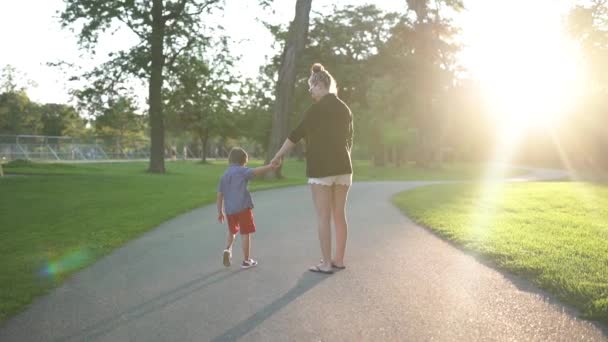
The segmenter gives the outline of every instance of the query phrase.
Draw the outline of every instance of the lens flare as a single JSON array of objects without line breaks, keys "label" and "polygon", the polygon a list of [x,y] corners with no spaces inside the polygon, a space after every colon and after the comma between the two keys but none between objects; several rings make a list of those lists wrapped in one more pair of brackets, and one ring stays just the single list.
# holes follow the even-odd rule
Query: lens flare
[{"label": "lens flare", "polygon": [[79,249],[67,253],[59,257],[54,260],[49,260],[43,268],[39,271],[39,275],[45,277],[56,277],[67,272],[77,269],[81,267],[87,263],[91,258],[91,254],[89,250],[85,249]]}]

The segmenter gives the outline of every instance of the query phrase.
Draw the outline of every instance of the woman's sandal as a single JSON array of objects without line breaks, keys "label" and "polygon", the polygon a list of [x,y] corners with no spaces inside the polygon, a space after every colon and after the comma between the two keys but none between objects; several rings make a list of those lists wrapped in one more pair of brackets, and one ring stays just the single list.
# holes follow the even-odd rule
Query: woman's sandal
[{"label": "woman's sandal", "polygon": [[334,268],[339,269],[341,270],[346,268],[346,266],[339,266],[335,264],[332,261],[331,266]]},{"label": "woman's sandal", "polygon": [[328,274],[332,274],[335,272],[332,270],[325,270],[321,269],[318,265],[316,266],[312,266],[314,267],[309,268],[309,271],[319,273]]},{"label": "woman's sandal", "polygon": [[[331,264],[332,268],[338,269],[341,270],[346,269],[346,266],[340,266],[336,265],[332,260]],[[320,263],[323,263],[323,259],[322,260],[321,258]]]}]

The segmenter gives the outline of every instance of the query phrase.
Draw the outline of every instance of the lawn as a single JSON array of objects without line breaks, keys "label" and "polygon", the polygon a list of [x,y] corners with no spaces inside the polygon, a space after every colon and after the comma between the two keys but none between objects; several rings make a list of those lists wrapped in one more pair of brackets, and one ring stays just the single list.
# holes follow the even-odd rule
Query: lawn
[{"label": "lawn", "polygon": [[547,290],[562,300],[579,308],[585,317],[608,322],[608,186],[595,184],[575,182],[538,182],[534,183],[499,184],[495,183],[436,185],[420,188],[394,196],[394,203],[406,214],[417,222],[426,226],[448,239],[495,262],[497,266],[528,278],[538,286]]},{"label": "lawn", "polygon": [[[13,314],[31,302],[33,298],[60,284],[70,274],[90,264],[103,255],[172,217],[215,201],[217,181],[227,165],[224,161],[206,164],[179,161],[167,163],[167,175],[146,174],[147,163],[41,164],[18,162],[5,165],[5,173],[23,175],[0,178],[0,256],[0,321]],[[477,165],[455,164],[433,171],[407,167],[387,167],[377,168],[364,161],[355,161],[355,180],[469,179],[477,177],[483,169]],[[253,181],[250,186],[251,191],[305,183],[304,161],[285,162],[284,171],[286,178],[278,181],[264,180]],[[259,161],[253,161],[251,166],[261,165]]]},{"label": "lawn", "polygon": [[[457,163],[447,164],[439,168],[435,168],[429,169],[416,167],[412,165],[406,165],[399,167],[394,166],[374,167],[367,161],[357,160],[353,162],[354,176],[354,181],[375,181],[398,180],[467,180],[478,179],[483,176],[485,168],[479,164],[463,163]],[[513,168],[504,170],[507,176],[523,175],[526,171],[518,169]]]},{"label": "lawn", "polygon": [[[203,165],[192,162],[167,163],[168,173],[164,175],[144,173],[147,163],[79,164],[40,164],[13,166],[5,165],[5,172],[27,174],[28,176],[6,177],[0,180],[0,255],[0,321],[31,302],[32,298],[59,284],[69,274],[91,263],[96,259],[144,232],[177,215],[215,200],[218,178],[225,168],[225,163]],[[253,181],[249,187],[254,190],[305,183],[299,164],[286,165],[287,178],[279,181]]]}]

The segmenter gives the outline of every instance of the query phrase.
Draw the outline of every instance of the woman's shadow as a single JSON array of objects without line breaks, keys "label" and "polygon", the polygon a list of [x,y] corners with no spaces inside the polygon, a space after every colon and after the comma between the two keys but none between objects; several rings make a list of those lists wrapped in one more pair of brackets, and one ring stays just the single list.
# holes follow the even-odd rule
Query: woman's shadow
[{"label": "woman's shadow", "polygon": [[306,271],[300,278],[297,284],[282,296],[247,318],[242,321],[222,334],[212,339],[211,342],[229,341],[233,341],[242,337],[259,325],[278,311],[286,306],[294,300],[327,278],[326,276]]}]

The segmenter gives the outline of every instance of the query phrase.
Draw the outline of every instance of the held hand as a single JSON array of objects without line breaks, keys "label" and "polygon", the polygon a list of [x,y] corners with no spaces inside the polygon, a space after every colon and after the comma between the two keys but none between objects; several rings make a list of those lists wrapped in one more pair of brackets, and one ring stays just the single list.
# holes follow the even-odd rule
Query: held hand
[{"label": "held hand", "polygon": [[218,212],[218,221],[219,223],[223,223],[225,219],[225,218],[224,214],[220,212],[219,214]]},{"label": "held hand", "polygon": [[275,156],[271,161],[270,164],[274,169],[276,169],[280,166],[282,162],[282,158],[280,157]]}]

